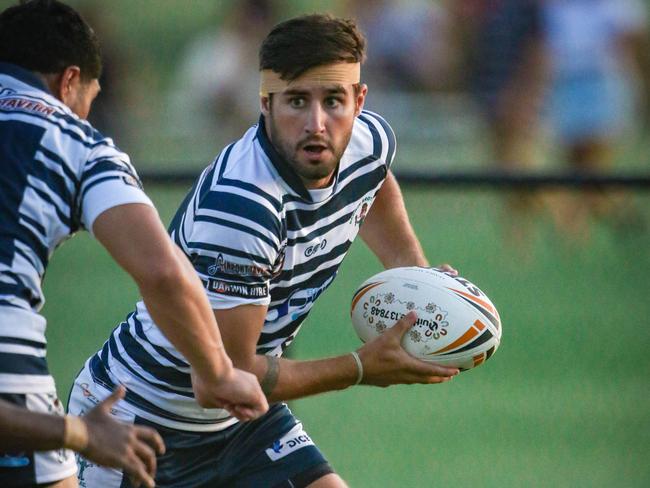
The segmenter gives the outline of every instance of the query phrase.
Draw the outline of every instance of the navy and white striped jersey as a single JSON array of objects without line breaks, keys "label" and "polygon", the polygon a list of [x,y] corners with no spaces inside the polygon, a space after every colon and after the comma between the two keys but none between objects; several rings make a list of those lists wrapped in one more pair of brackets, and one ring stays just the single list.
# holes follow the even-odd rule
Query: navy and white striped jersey
[{"label": "navy and white striped jersey", "polygon": [[54,382],[48,371],[46,360],[45,318],[38,314],[44,302],[41,284],[50,257],[55,248],[76,231],[82,228],[90,229],[96,217],[108,208],[125,203],[151,203],[144,193],[127,156],[116,148],[111,140],[104,137],[71,112],[69,108],[52,96],[42,81],[32,73],[14,65],[0,62],[0,392],[15,393],[40,393],[54,391]]},{"label": "navy and white striped jersey", "polygon": [[[213,309],[226,309],[245,304],[268,305],[268,312],[257,346],[257,353],[279,356],[295,337],[317,298],[332,282],[362,222],[386,176],[395,152],[395,137],[389,125],[378,115],[365,111],[355,121],[350,142],[341,159],[334,182],[329,188],[309,191],[267,139],[263,118],[239,140],[226,148],[202,174],[180,207],[170,226],[171,236],[189,257],[202,281]],[[153,323],[141,301],[135,311],[117,327],[101,351],[88,363],[96,381],[110,387],[118,381],[128,387],[126,399],[140,416],[170,427],[186,430],[219,430],[235,422],[224,410],[204,410],[194,401],[188,365]]]}]

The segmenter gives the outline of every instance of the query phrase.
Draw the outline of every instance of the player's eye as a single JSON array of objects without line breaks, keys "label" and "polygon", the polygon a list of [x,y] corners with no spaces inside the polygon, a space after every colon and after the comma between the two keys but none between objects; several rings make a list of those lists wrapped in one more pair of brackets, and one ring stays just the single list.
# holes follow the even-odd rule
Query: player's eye
[{"label": "player's eye", "polygon": [[335,97],[327,97],[325,100],[325,106],[329,108],[335,108],[339,106],[342,102],[341,98]]},{"label": "player's eye", "polygon": [[305,106],[305,99],[302,97],[293,97],[289,99],[289,105],[293,108],[301,108]]}]

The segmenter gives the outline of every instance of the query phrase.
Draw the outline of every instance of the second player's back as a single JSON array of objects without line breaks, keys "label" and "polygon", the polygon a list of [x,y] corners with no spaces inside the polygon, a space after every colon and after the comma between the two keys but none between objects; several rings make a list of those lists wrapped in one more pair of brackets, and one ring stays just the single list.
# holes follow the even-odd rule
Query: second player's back
[{"label": "second player's back", "polygon": [[1,164],[0,179],[0,274],[7,275],[9,267],[14,275],[12,279],[21,290],[15,290],[16,306],[37,311],[43,303],[40,281],[52,252],[62,241],[81,228],[87,228],[97,215],[103,211],[110,200],[92,191],[99,185],[105,185],[110,179],[119,179],[122,186],[127,178],[129,183],[139,188],[139,183],[127,156],[116,149],[111,140],[104,137],[87,123],[76,116],[65,105],[50,94],[44,82],[31,72],[14,65],[0,62],[0,137],[4,143],[0,147]]},{"label": "second player's back", "polygon": [[58,246],[73,233],[83,228],[90,229],[96,217],[105,210],[117,204],[149,201],[140,189],[138,180],[126,156],[117,150],[110,139],[104,138],[86,122],[80,119],[65,105],[50,94],[43,80],[32,72],[12,64],[0,63],[0,177],[0,340],[3,356],[0,366],[0,390],[6,392],[54,392],[54,383],[45,361],[46,321],[39,313],[44,301],[41,283],[51,255]]}]

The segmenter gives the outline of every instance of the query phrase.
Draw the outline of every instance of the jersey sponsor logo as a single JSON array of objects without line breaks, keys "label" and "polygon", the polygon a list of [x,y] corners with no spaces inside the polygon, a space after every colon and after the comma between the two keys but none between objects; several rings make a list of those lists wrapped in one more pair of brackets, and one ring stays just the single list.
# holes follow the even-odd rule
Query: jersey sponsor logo
[{"label": "jersey sponsor logo", "polygon": [[224,259],[223,254],[220,253],[217,257],[214,264],[210,265],[207,270],[209,275],[213,275],[220,273],[231,274],[241,276],[267,276],[269,275],[268,271],[261,267],[253,264],[247,264],[235,263]]},{"label": "jersey sponsor logo", "polygon": [[276,461],[287,456],[300,449],[309,446],[313,446],[314,443],[307,433],[303,430],[302,425],[299,423],[290,430],[289,432],[279,439],[274,441],[271,447],[266,449],[266,454],[272,461]]},{"label": "jersey sponsor logo", "polygon": [[305,310],[309,310],[315,301],[327,288],[333,281],[335,276],[330,276],[320,287],[310,288],[294,291],[284,302],[281,306],[274,310],[270,310],[267,315],[267,322],[272,322],[290,314],[292,321],[305,314]]},{"label": "jersey sponsor logo", "polygon": [[306,257],[310,257],[316,254],[320,251],[325,249],[327,245],[327,241],[328,240],[324,239],[320,242],[317,242],[316,244],[309,246],[305,249],[304,254]]},{"label": "jersey sponsor logo", "polygon": [[123,182],[128,185],[142,190],[144,188],[143,187],[140,181],[136,178],[131,175],[123,175],[122,178]]},{"label": "jersey sponsor logo", "polygon": [[55,111],[55,109],[38,102],[33,101],[20,98],[8,98],[0,100],[0,108],[12,108],[19,109],[25,111],[30,111],[40,113],[47,115],[52,115]]},{"label": "jersey sponsor logo", "polygon": [[266,298],[269,294],[268,284],[253,285],[237,282],[230,282],[214,279],[210,279],[208,282],[208,290],[220,294],[244,298]]},{"label": "jersey sponsor logo", "polygon": [[357,226],[361,226],[366,217],[371,205],[374,200],[374,196],[365,196],[351,217],[350,222],[351,223]]}]

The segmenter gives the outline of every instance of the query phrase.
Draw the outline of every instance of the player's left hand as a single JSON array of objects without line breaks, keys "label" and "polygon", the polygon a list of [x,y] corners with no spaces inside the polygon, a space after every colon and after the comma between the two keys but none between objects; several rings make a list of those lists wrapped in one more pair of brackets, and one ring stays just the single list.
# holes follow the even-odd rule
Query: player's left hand
[{"label": "player's left hand", "polygon": [[366,343],[357,351],[363,367],[363,375],[362,384],[384,387],[399,384],[431,384],[447,382],[459,373],[458,368],[445,366],[415,358],[405,351],[401,345],[402,338],[417,320],[417,316],[414,312],[410,312],[382,334]]},{"label": "player's left hand", "polygon": [[445,263],[437,266],[434,268],[446,273],[447,273],[453,276],[458,276],[459,274],[457,270],[450,265]]}]

